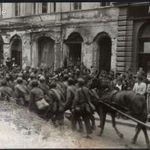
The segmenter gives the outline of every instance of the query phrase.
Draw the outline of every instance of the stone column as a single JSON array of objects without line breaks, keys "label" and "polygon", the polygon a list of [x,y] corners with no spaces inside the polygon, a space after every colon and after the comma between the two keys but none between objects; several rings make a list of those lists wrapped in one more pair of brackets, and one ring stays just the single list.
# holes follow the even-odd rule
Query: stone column
[{"label": "stone column", "polygon": [[111,70],[116,71],[116,62],[117,52],[116,48],[117,50],[117,38],[112,38],[111,41],[112,39],[111,44],[112,44],[111,47]]},{"label": "stone column", "polygon": [[33,67],[37,67],[38,65],[38,49],[36,40],[33,40],[32,42],[32,46],[31,55],[32,53],[31,60],[31,66]]},{"label": "stone column", "polygon": [[92,65],[93,53],[93,49],[92,51],[93,47],[92,49],[92,44],[88,42],[84,42],[86,43],[82,43],[82,61],[87,68],[90,68]]},{"label": "stone column", "polygon": [[4,64],[5,64],[7,57],[11,57],[10,45],[9,41],[10,42],[8,37],[6,36],[2,36],[3,42],[3,50]]},{"label": "stone column", "polygon": [[62,64],[63,67],[65,59],[67,59],[67,63],[68,63],[69,55],[69,46],[68,48],[67,44],[63,43],[63,51]]},{"label": "stone column", "polygon": [[96,42],[93,42],[92,45],[92,49],[93,53],[92,51],[93,56],[92,61],[92,65],[93,65],[95,69],[97,69],[99,65],[98,56],[99,58],[98,51],[98,46]]},{"label": "stone column", "polygon": [[61,44],[60,40],[56,40],[55,42],[54,49],[54,70],[57,68],[61,67],[62,61],[63,60],[62,55],[63,57],[62,52]]},{"label": "stone column", "polygon": [[128,7],[124,6],[126,7],[121,7],[119,12],[118,25],[118,34],[117,51],[117,70],[121,72],[123,72],[125,71],[132,66],[132,37],[133,31],[132,33],[133,29],[133,21],[128,20]]},{"label": "stone column", "polygon": [[3,52],[4,60],[4,64],[5,66],[6,59],[9,57],[11,57],[11,53],[9,47],[10,47],[9,43],[4,43],[3,46]]}]

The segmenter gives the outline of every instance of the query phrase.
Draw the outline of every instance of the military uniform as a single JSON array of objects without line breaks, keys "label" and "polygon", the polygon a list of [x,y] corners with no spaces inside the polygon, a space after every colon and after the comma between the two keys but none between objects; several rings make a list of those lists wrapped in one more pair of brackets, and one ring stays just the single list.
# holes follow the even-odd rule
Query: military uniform
[{"label": "military uniform", "polygon": [[44,112],[40,110],[38,110],[37,104],[36,106],[36,102],[42,99],[43,97],[44,99],[44,92],[38,87],[33,87],[30,93],[29,109],[30,110],[40,115]]},{"label": "military uniform", "polygon": [[0,100],[5,100],[10,101],[11,97],[13,97],[14,93],[13,95],[13,90],[9,87],[7,85],[5,86],[1,86],[0,89]]},{"label": "military uniform", "polygon": [[63,107],[60,93],[56,87],[52,88],[51,88],[48,93],[49,100],[50,106],[49,110],[51,111],[48,112],[50,117],[51,117],[51,119],[55,126],[56,125],[62,125],[64,120],[64,105]]},{"label": "military uniform", "polygon": [[26,84],[25,86],[22,82],[22,84],[17,84],[14,89],[15,89],[15,93],[17,105],[18,104],[21,105],[19,104],[23,103],[23,105],[27,106],[29,101],[29,92],[26,86]]},{"label": "military uniform", "polygon": [[89,89],[86,87],[80,86],[77,90],[74,103],[73,104],[73,108],[76,110],[78,107],[81,117],[82,115],[83,120],[85,123],[86,130],[87,134],[87,136],[92,133],[91,127],[90,124],[90,116],[93,112],[93,111],[89,104],[90,102],[90,98]]}]

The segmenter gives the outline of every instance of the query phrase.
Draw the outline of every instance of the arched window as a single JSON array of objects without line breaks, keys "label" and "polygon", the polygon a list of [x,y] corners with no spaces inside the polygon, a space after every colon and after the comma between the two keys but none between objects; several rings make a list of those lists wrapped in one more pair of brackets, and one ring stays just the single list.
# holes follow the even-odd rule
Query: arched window
[{"label": "arched window", "polygon": [[145,72],[150,71],[150,22],[145,24],[140,28],[138,36],[139,43],[138,58],[138,67],[142,67],[143,68]]},{"label": "arched window", "polygon": [[73,9],[76,10],[80,10],[81,8],[81,2],[74,2],[73,5]]},{"label": "arched window", "polygon": [[106,33],[104,32],[102,32],[98,34],[94,39],[94,44],[96,44],[96,59],[97,69],[100,71],[104,70],[105,71],[110,71],[111,69],[111,52],[112,54],[111,48],[112,44],[110,36]]},{"label": "arched window", "polygon": [[67,66],[72,65],[78,65],[76,66],[80,65],[82,57],[81,59],[81,57],[82,45],[83,39],[81,35],[77,32],[73,32],[73,34],[72,32],[66,41],[64,41],[67,46],[69,51],[68,52],[68,56],[67,56],[68,58],[67,62]]},{"label": "arched window", "polygon": [[11,54],[11,58],[15,60],[15,64],[17,64],[19,66],[23,65],[22,64],[22,42],[21,38],[17,35],[16,35],[12,37],[10,41],[10,46]]},{"label": "arched window", "polygon": [[150,53],[150,24],[146,24],[148,25],[143,26],[140,31],[139,34],[140,49],[139,50],[140,53]]},{"label": "arched window", "polygon": [[42,3],[42,13],[47,13],[48,9],[48,5],[45,1],[45,3]]}]

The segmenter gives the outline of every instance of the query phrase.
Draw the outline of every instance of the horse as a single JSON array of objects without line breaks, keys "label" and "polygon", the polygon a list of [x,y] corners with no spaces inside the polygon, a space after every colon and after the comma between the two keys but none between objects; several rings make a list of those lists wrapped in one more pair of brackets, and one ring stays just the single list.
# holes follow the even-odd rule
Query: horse
[{"label": "horse", "polygon": [[[119,91],[113,90],[109,87],[111,87],[111,83],[108,82],[107,84],[102,81],[103,80],[95,79],[92,86],[96,86],[94,84],[99,83],[98,88],[100,94],[101,92],[100,99],[100,100],[106,103],[108,103],[118,109],[130,115],[136,119],[144,123],[146,123],[147,119],[147,109],[146,100],[144,96],[137,94],[132,91]],[[104,104],[98,101],[95,103],[94,103],[96,107],[96,110],[100,118],[100,131],[99,135],[102,136],[104,129],[106,119],[106,115],[109,113],[111,115],[113,128],[114,128],[117,134],[120,138],[123,138],[124,137],[122,133],[117,129],[115,120],[117,112]],[[149,137],[148,136],[146,127],[138,123],[137,124],[136,129],[137,129],[135,134],[132,140],[132,143],[135,144],[137,140],[139,134],[141,130],[143,131],[145,138],[147,146],[148,147],[150,147]],[[108,89],[110,90],[105,90]]]}]

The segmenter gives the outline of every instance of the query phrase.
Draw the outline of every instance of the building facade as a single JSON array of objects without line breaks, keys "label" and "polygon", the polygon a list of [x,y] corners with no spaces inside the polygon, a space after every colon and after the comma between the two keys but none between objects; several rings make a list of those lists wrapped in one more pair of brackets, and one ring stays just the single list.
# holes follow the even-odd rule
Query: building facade
[{"label": "building facade", "polygon": [[[149,9],[149,3],[135,4],[119,4],[107,2],[95,2],[91,3],[79,2],[68,2],[60,3],[52,2],[50,3],[0,3],[0,11],[1,15],[0,24],[0,57],[1,63],[6,61],[7,57],[15,58],[16,65],[21,65],[23,68],[27,66],[37,67],[43,65],[45,65],[54,69],[72,64],[75,65],[82,62],[86,67],[90,68],[92,66],[98,70],[111,70],[123,72],[132,67],[135,71],[139,65],[137,64],[149,64],[149,55],[144,55],[149,53],[149,36],[147,35],[149,30],[147,20],[140,22],[140,19],[134,13],[133,8],[139,6],[144,6]],[[144,59],[138,59],[140,55]],[[138,50],[137,46],[142,48]],[[143,43],[138,46],[140,42]],[[147,25],[144,25],[145,21]],[[141,30],[139,34],[139,29]]]},{"label": "building facade", "polygon": [[121,70],[126,70],[130,68],[135,72],[141,67],[143,68],[146,73],[150,71],[150,24],[150,3],[148,2],[141,2],[137,3],[133,3],[121,5],[119,7],[118,28],[118,32],[117,53],[117,69],[123,71]]}]

